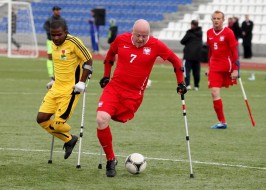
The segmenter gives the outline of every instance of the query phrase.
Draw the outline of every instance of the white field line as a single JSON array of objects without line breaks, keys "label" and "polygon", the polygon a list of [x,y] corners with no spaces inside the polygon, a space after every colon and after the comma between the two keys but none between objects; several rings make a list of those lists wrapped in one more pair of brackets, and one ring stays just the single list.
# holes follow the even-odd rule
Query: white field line
[{"label": "white field line", "polygon": [[[192,160],[193,164],[198,164],[211,165],[228,167],[243,168],[249,169],[266,170],[266,167],[258,167],[250,166],[239,164],[230,164],[214,162],[207,162]],[[50,152],[50,150],[46,150],[30,149],[26,149],[8,148],[1,148],[0,146],[0,151],[13,151],[30,152]],[[174,159],[160,158],[146,157],[147,160],[156,160],[163,161],[180,162],[189,162],[188,160]],[[90,155],[94,155],[99,156],[99,153],[87,152],[81,152],[84,154]],[[55,150],[52,152],[57,153],[63,153],[63,151],[55,151]],[[115,156],[119,157],[126,158],[126,156],[118,155]],[[76,154],[78,153],[76,152],[72,152]],[[47,156],[49,156],[48,154]]]}]

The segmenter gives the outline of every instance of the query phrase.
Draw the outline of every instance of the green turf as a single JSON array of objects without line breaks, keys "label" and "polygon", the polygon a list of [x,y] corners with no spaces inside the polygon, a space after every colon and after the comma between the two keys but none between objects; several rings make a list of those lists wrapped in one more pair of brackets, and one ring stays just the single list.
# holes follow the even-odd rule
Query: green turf
[{"label": "green turf", "polygon": [[[242,79],[246,92],[257,126],[252,127],[247,110],[239,85],[226,89],[222,89],[224,108],[229,128],[225,130],[213,130],[209,127],[217,122],[212,105],[211,97],[207,85],[206,77],[203,75],[205,68],[202,68],[202,76],[199,92],[189,91],[185,97],[192,159],[195,179],[188,178],[190,173],[187,150],[185,127],[180,97],[176,92],[175,79],[171,65],[155,65],[151,77],[153,82],[151,88],[147,89],[143,103],[133,120],[125,124],[111,122],[111,128],[113,133],[114,147],[118,159],[117,174],[116,178],[106,178],[104,168],[106,163],[104,162],[102,171],[97,168],[99,161],[99,147],[96,132],[95,111],[101,91],[98,82],[102,76],[103,68],[102,62],[94,61],[95,72],[89,84],[86,99],[86,106],[84,136],[82,142],[81,169],[76,169],[78,145],[68,160],[63,160],[62,142],[56,139],[54,150],[53,164],[48,164],[51,136],[38,126],[35,120],[38,109],[46,90],[45,86],[48,81],[45,59],[9,59],[0,57],[0,100],[1,104],[0,115],[0,180],[1,178],[0,189],[57,189],[95,189],[102,190],[107,189],[122,190],[126,189],[135,190],[171,190],[175,189],[218,190],[251,190],[256,189],[261,190],[266,187],[266,130],[265,126],[266,90],[266,71],[256,71],[256,81],[247,81],[251,71],[247,70],[242,70]],[[136,151],[147,157],[147,167],[143,174],[137,175],[131,175],[124,169],[124,161],[127,155]],[[80,101],[70,122],[73,134],[79,134],[80,128],[82,101]]]}]

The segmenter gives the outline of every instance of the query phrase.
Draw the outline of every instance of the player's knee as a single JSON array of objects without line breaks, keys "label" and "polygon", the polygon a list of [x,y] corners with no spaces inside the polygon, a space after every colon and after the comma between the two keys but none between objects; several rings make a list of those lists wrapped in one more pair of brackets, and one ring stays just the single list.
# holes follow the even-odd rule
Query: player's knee
[{"label": "player's knee", "polygon": [[41,118],[37,116],[36,118],[36,122],[39,124],[43,122],[42,118]]},{"label": "player's knee", "polygon": [[216,92],[211,92],[211,95],[213,99],[217,99],[218,95]]},{"label": "player's knee", "polygon": [[50,115],[43,113],[39,112],[37,115],[36,120],[37,123],[39,124],[49,120],[51,116],[52,115]]},{"label": "player's knee", "polygon": [[69,132],[71,128],[67,123],[60,121],[54,121],[52,125],[54,129],[54,130],[62,132]]},{"label": "player's knee", "polygon": [[211,95],[213,99],[218,99],[220,97],[220,93],[219,90],[215,89],[211,89]]},{"label": "player's knee", "polygon": [[108,126],[109,125],[110,115],[105,112],[97,112],[96,123],[97,121],[98,127],[99,128],[104,128]]}]

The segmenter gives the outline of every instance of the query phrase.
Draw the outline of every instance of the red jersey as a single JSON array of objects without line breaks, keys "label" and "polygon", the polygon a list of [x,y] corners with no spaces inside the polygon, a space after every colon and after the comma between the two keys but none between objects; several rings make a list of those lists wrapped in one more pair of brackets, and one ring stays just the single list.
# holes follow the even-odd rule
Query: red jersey
[{"label": "red jersey", "polygon": [[[132,39],[132,33],[125,33],[120,35],[119,35],[111,45],[106,57],[105,62],[115,61],[115,55],[118,54],[117,60],[117,64],[112,77],[111,82],[120,86],[121,88],[131,90],[144,90],[153,66],[156,59],[159,55],[164,61],[174,54],[166,45],[159,40],[151,36],[149,36],[147,43],[143,46],[138,48],[133,44]],[[177,62],[172,63],[175,69],[179,71],[181,68],[181,62],[175,61]],[[181,72],[180,77],[177,79],[179,82],[183,82],[183,75]],[[110,73],[105,74],[109,75]]]},{"label": "red jersey", "polygon": [[226,27],[224,27],[221,31],[217,32],[212,28],[207,31],[207,44],[209,47],[209,69],[212,71],[227,72],[231,72],[236,69],[237,69],[236,60],[237,62],[238,55],[234,55],[235,50],[237,47],[238,43],[235,38],[234,34],[232,30]]}]

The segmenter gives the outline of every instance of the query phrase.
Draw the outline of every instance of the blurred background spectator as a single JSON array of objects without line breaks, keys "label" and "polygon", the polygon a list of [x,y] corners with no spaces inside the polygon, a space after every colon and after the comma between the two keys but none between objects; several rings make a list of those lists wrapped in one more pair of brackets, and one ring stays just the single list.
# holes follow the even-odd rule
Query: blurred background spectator
[{"label": "blurred background spectator", "polygon": [[114,19],[110,19],[109,23],[110,25],[108,32],[108,43],[111,44],[115,39],[118,33],[118,27],[116,23],[116,20]]},{"label": "blurred background spectator", "polygon": [[202,28],[197,25],[199,24],[197,20],[192,20],[191,23],[191,28],[186,32],[185,36],[181,39],[180,43],[185,46],[183,50],[183,63],[185,70],[185,82],[187,86],[188,91],[189,90],[191,89],[190,80],[190,73],[192,70],[194,82],[194,90],[198,91],[199,89],[200,75],[200,65],[202,50],[203,45],[202,38],[203,35]]}]

